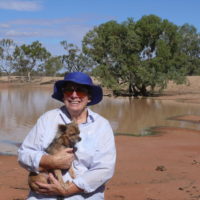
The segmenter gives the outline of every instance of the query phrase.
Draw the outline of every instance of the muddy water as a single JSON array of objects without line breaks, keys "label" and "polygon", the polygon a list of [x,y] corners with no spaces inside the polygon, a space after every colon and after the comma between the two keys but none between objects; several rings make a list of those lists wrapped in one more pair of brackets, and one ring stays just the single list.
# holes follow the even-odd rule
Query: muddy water
[{"label": "muddy water", "polygon": [[[170,120],[171,117],[190,114],[200,114],[199,104],[190,104],[178,102],[171,100],[134,99],[124,98],[114,98],[104,97],[104,100],[99,104],[91,107],[91,109],[99,113],[108,119],[109,119],[115,133],[126,134],[132,134],[145,135],[148,131],[148,127],[161,126],[171,126],[191,128],[199,129],[200,125],[181,121]],[[31,87],[25,86],[27,87],[17,87],[1,88],[0,91],[0,146],[0,152],[14,154],[16,154],[17,148],[36,121],[39,116],[46,111],[60,106],[63,104],[51,98],[51,90],[46,88]]]}]

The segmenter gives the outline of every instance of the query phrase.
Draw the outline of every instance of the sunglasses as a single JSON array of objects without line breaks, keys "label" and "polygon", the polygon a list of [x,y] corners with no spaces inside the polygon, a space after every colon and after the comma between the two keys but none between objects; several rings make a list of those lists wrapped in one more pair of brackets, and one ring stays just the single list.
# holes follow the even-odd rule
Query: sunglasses
[{"label": "sunglasses", "polygon": [[86,87],[82,87],[78,86],[79,87],[70,86],[68,87],[63,88],[63,94],[67,96],[68,97],[72,96],[73,93],[76,92],[76,94],[79,98],[83,98],[88,95],[88,89]]}]

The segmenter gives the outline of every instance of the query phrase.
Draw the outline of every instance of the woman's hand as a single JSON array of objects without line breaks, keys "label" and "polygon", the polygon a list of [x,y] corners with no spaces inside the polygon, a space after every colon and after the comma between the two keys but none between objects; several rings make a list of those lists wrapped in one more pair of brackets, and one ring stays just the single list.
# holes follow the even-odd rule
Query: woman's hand
[{"label": "woman's hand", "polygon": [[64,196],[68,196],[83,192],[83,190],[78,187],[72,182],[68,182],[63,185],[54,177],[52,173],[49,173],[49,178],[50,184],[48,184],[37,182],[35,183],[39,186],[38,187],[36,192],[41,194],[48,195]]},{"label": "woman's hand", "polygon": [[54,169],[69,169],[72,164],[72,163],[74,159],[73,148],[68,148],[64,149],[60,151],[53,155],[51,156],[53,157]]},{"label": "woman's hand", "polygon": [[54,177],[52,173],[49,173],[49,179],[51,183],[52,184],[47,184],[39,182],[36,182],[36,183],[38,186],[38,190],[36,192],[41,194],[48,195],[66,196],[67,192],[67,188],[64,187],[66,186],[61,185],[58,180]]},{"label": "woman's hand", "polygon": [[67,148],[60,151],[53,155],[49,155],[47,154],[42,156],[41,160],[40,161],[40,166],[39,171],[42,171],[52,169],[69,169],[74,159],[73,148]]}]

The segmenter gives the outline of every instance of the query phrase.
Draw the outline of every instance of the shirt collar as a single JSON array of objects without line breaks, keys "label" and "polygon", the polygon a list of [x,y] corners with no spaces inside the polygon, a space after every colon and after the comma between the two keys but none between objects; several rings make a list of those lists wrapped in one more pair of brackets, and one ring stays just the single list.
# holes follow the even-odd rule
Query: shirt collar
[{"label": "shirt collar", "polygon": [[87,123],[94,122],[95,121],[94,114],[88,107],[88,112]]},{"label": "shirt collar", "polygon": [[[84,124],[91,123],[95,121],[95,115],[93,111],[91,109],[87,108],[88,113],[87,120]],[[65,121],[63,117],[62,117],[62,121],[63,119],[64,123],[68,123],[67,122],[69,120],[71,120],[70,117],[70,115],[68,111],[65,106],[63,106],[59,109],[61,110],[61,114],[63,115],[64,114],[67,118],[68,120],[66,121]]]}]

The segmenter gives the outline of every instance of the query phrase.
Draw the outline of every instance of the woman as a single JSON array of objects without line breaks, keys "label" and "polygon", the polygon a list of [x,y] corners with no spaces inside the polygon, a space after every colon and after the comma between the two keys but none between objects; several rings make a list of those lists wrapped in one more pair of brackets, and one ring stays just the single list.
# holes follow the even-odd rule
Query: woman
[{"label": "woman", "polygon": [[[40,117],[35,125],[25,139],[18,151],[18,158],[21,165],[30,171],[37,172],[49,169],[54,169],[58,168],[63,170],[63,179],[66,181],[70,181],[69,187],[65,188],[62,187],[52,174],[49,174],[50,184],[37,183],[39,187],[37,192],[30,191],[28,200],[44,199],[55,199],[59,196],[64,196],[66,200],[84,199],[95,200],[104,199],[104,195],[105,183],[113,176],[116,157],[116,152],[113,131],[108,121],[104,118],[87,107],[88,106],[98,104],[102,99],[103,95],[101,87],[94,85],[91,78],[86,74],[79,72],[74,72],[66,75],[63,80],[57,81],[54,86],[53,98],[64,103],[64,105],[60,108],[49,111],[45,113]],[[72,149],[68,148],[55,155],[48,155],[45,150],[56,135],[58,124],[69,123],[74,120],[78,125],[80,130],[81,141],[77,143],[77,150],[73,155]],[[72,163],[76,176],[75,180],[71,178],[67,171],[71,165]]]}]

